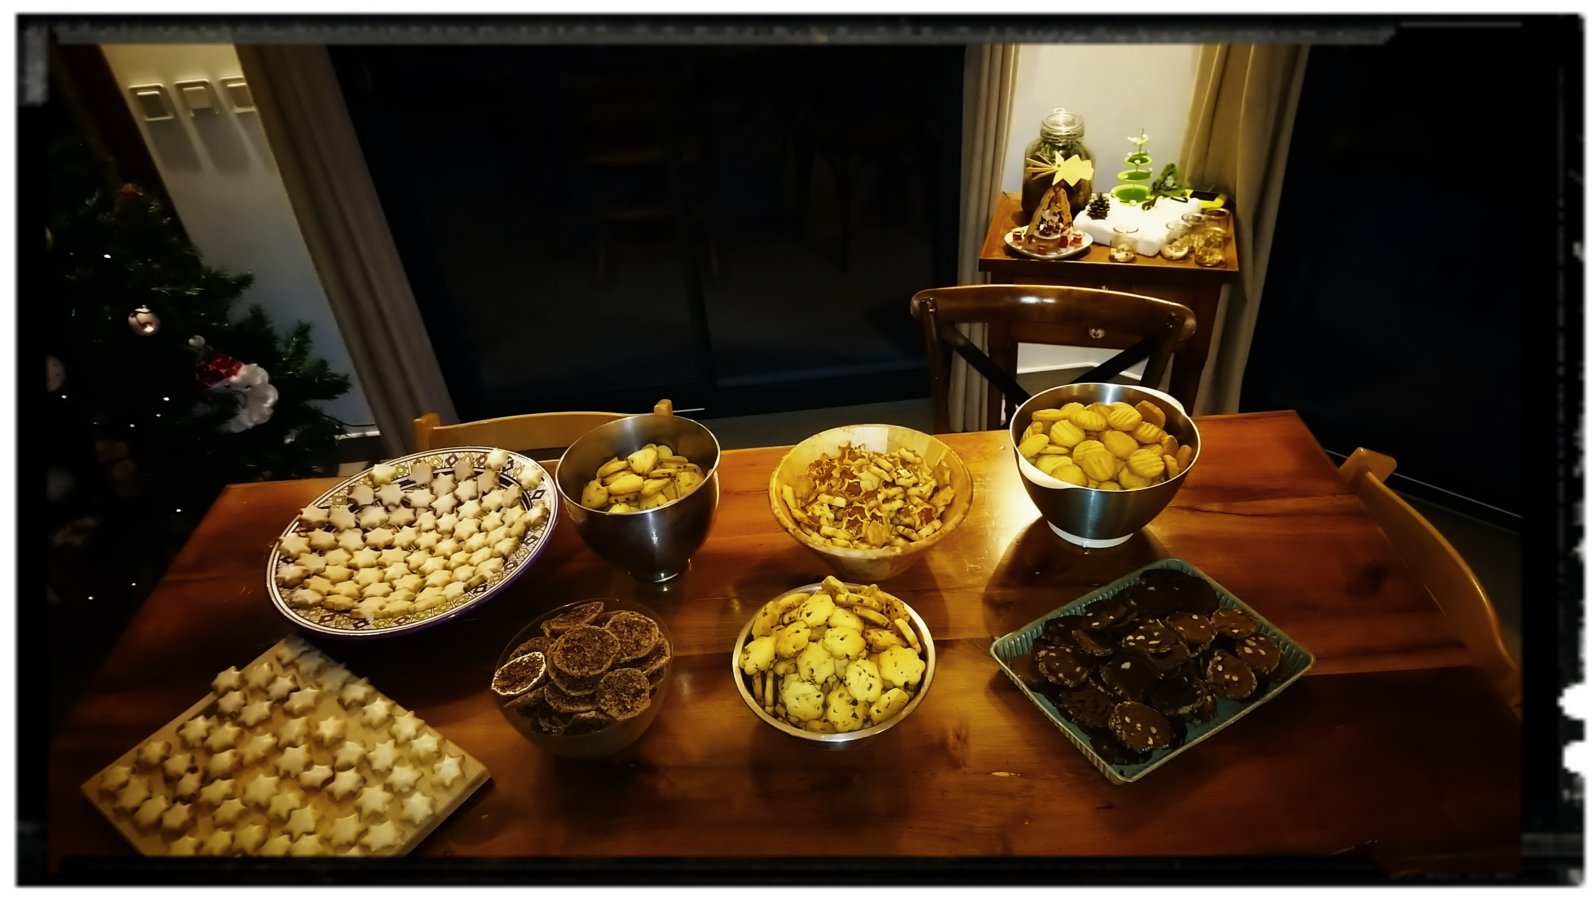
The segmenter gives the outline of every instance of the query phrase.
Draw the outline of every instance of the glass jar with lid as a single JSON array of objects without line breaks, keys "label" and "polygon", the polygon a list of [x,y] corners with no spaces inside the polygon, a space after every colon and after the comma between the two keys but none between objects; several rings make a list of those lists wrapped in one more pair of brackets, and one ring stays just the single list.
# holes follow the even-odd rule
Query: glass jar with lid
[{"label": "glass jar with lid", "polygon": [[[1030,220],[1045,191],[1053,185],[1057,164],[1076,156],[1086,162],[1092,162],[1092,156],[1084,145],[1085,124],[1082,116],[1057,107],[1043,118],[1039,136],[1025,151],[1021,199],[1022,215],[1026,221]],[[1078,215],[1092,198],[1092,179],[1088,176],[1078,178],[1072,185],[1065,180],[1071,215]]]}]

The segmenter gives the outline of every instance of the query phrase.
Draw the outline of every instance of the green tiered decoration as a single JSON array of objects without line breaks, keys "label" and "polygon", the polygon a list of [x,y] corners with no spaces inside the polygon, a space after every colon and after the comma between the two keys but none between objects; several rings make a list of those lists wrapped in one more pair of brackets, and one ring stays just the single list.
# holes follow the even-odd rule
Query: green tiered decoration
[{"label": "green tiered decoration", "polygon": [[1145,146],[1149,139],[1144,130],[1139,136],[1129,138],[1136,149],[1125,157],[1125,162],[1130,168],[1116,173],[1120,183],[1111,190],[1112,196],[1124,203],[1143,203],[1151,197],[1149,182],[1152,176],[1149,166],[1152,158],[1145,152]]}]

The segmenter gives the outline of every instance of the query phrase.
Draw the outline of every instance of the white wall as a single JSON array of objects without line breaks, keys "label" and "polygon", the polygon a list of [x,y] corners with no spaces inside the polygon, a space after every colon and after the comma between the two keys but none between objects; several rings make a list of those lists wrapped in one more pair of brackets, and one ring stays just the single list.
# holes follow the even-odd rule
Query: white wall
[{"label": "white wall", "polygon": [[1042,116],[1059,106],[1085,117],[1085,144],[1096,164],[1095,190],[1107,190],[1116,182],[1116,173],[1125,167],[1122,158],[1134,148],[1127,138],[1145,131],[1150,139],[1147,145],[1155,174],[1165,163],[1176,161],[1183,141],[1199,53],[1199,44],[1053,44],[1021,46],[1003,182],[1004,191],[1020,190],[1023,151],[1038,135]]},{"label": "white wall", "polygon": [[[1059,106],[1084,116],[1086,147],[1095,159],[1094,190],[1106,191],[1116,183],[1116,173],[1125,167],[1123,157],[1134,149],[1128,138],[1146,131],[1154,175],[1168,162],[1176,162],[1184,138],[1200,47],[1195,44],[1049,44],[1021,45],[1004,170],[1003,191],[1020,190],[1023,152],[1038,135],[1042,117]],[[1044,345],[1020,344],[1019,371],[1023,373],[1096,365],[1117,351]]]},{"label": "white wall", "polygon": [[[353,426],[370,426],[373,416],[307,250],[257,114],[234,111],[220,95],[219,79],[241,75],[237,54],[231,44],[184,44],[180,45],[102,45],[106,59],[141,130],[178,215],[208,264],[229,271],[251,271],[256,279],[239,304],[259,303],[283,331],[299,320],[311,322],[315,353],[354,381],[349,393],[324,405],[325,411]],[[173,82],[206,78],[218,93],[218,114],[202,119],[191,118],[176,94]],[[127,91],[129,85],[164,84],[177,114],[172,120],[146,122]]]}]

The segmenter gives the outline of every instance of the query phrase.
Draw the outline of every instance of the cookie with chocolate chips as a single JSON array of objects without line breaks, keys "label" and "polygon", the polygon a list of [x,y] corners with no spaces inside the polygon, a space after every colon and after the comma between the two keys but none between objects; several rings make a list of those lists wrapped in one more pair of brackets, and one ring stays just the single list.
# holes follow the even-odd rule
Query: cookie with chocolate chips
[{"label": "cookie with chocolate chips", "polygon": [[1085,683],[1091,672],[1091,658],[1055,647],[1045,647],[1034,651],[1034,662],[1036,669],[1047,682],[1061,687],[1075,688]]},{"label": "cookie with chocolate chips", "polygon": [[1123,700],[1140,701],[1158,677],[1158,672],[1144,653],[1133,650],[1121,650],[1100,666],[1098,672],[1101,683],[1114,695]]},{"label": "cookie with chocolate chips", "polygon": [[1111,597],[1095,603],[1085,611],[1083,629],[1088,632],[1102,632],[1110,629],[1134,615],[1134,605],[1117,597]]},{"label": "cookie with chocolate chips", "polygon": [[1037,639],[1036,643],[1049,645],[1068,649],[1074,645],[1073,631],[1083,626],[1085,617],[1077,615],[1065,615],[1048,620],[1043,624],[1041,632]]},{"label": "cookie with chocolate chips", "polygon": [[1282,657],[1280,645],[1267,635],[1259,632],[1247,636],[1239,642],[1236,655],[1255,672],[1261,674],[1271,674],[1278,666]]},{"label": "cookie with chocolate chips", "polygon": [[1057,699],[1058,706],[1069,718],[1086,728],[1101,728],[1106,726],[1116,701],[1094,685],[1088,684],[1079,688],[1061,692]]},{"label": "cookie with chocolate chips", "polygon": [[1117,642],[1113,640],[1111,635],[1093,633],[1082,628],[1075,630],[1072,634],[1074,645],[1079,651],[1094,657],[1104,658],[1112,655],[1118,648]]},{"label": "cookie with chocolate chips", "polygon": [[1200,682],[1191,678],[1180,676],[1160,680],[1147,693],[1146,703],[1167,717],[1190,717],[1212,699],[1212,693]]},{"label": "cookie with chocolate chips", "polygon": [[1258,623],[1254,618],[1242,610],[1234,608],[1222,608],[1211,614],[1210,621],[1218,634],[1237,640],[1243,639],[1255,633]]},{"label": "cookie with chocolate chips", "polygon": [[1167,617],[1166,622],[1189,648],[1199,651],[1211,644],[1217,633],[1211,622],[1204,616],[1194,612],[1177,612]]},{"label": "cookie with chocolate chips", "polygon": [[1117,704],[1110,716],[1108,727],[1115,737],[1129,750],[1143,752],[1166,747],[1172,742],[1173,732],[1167,719],[1155,709],[1142,703],[1127,701]]},{"label": "cookie with chocolate chips", "polygon": [[1122,645],[1127,648],[1139,649],[1155,656],[1166,653],[1182,642],[1172,629],[1155,619],[1147,619],[1136,626],[1123,637]]},{"label": "cookie with chocolate chips", "polygon": [[1209,686],[1217,695],[1238,700],[1247,698],[1256,690],[1258,683],[1255,675],[1249,667],[1235,656],[1223,651],[1216,651],[1209,661],[1206,670],[1206,680]]}]

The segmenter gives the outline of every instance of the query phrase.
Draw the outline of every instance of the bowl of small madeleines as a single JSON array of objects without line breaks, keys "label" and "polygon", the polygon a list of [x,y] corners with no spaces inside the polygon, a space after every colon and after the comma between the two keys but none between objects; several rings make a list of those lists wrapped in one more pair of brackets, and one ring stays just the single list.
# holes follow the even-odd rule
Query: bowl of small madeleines
[{"label": "bowl of small madeleines", "polygon": [[628,571],[635,579],[648,583],[665,582],[681,574],[706,538],[718,505],[719,444],[711,432],[700,423],[666,412],[657,412],[614,420],[588,432],[569,447],[560,460],[554,479],[563,507],[584,542],[600,557]]},{"label": "bowl of small madeleines", "polygon": [[1200,431],[1178,402],[1160,391],[1128,385],[1089,383],[1064,385],[1038,393],[1013,413],[1009,427],[1015,458],[1025,489],[1056,535],[1088,549],[1119,545],[1155,518],[1169,504],[1200,457]]}]

